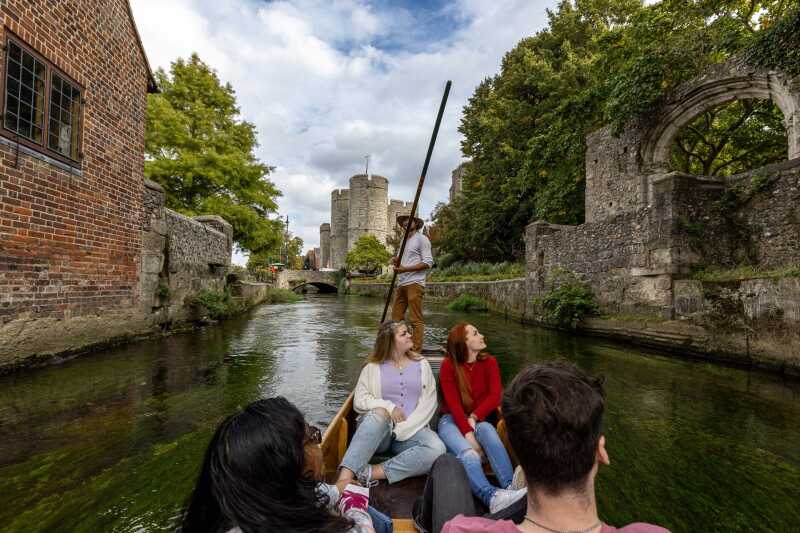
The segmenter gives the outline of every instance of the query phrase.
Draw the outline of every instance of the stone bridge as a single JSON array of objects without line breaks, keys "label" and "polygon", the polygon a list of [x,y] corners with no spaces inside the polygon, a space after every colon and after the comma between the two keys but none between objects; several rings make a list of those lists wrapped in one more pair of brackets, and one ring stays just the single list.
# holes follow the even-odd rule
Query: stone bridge
[{"label": "stone bridge", "polygon": [[286,289],[299,290],[304,286],[311,285],[317,288],[320,292],[327,293],[338,292],[337,285],[337,280],[335,276],[335,272],[327,272],[308,270],[284,270],[277,273],[276,282],[276,287]]}]

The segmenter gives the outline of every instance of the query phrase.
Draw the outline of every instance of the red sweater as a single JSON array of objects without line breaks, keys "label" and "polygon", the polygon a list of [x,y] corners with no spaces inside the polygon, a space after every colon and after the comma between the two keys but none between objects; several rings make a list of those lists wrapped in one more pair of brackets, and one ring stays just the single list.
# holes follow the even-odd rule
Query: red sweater
[{"label": "red sweater", "polygon": [[[471,384],[472,411],[480,422],[500,405],[502,389],[498,364],[495,358],[489,355],[485,359],[475,361],[475,363],[462,365],[463,373]],[[467,420],[469,412],[465,412],[465,407],[462,403],[459,390],[455,366],[450,358],[445,358],[440,368],[440,384],[444,399],[444,404],[441,410],[441,414],[450,414],[464,436],[473,430]]]}]

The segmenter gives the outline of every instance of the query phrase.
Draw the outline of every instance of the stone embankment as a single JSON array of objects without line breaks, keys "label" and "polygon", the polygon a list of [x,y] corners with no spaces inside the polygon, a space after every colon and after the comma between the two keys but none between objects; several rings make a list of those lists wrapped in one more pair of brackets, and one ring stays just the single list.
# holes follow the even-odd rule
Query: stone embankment
[{"label": "stone embankment", "polygon": [[[605,337],[670,352],[682,356],[755,367],[800,376],[800,278],[754,279],[735,282],[711,282],[692,280],[676,282],[676,315],[672,319],[649,314],[607,315],[586,318],[578,325],[577,333]],[[466,293],[485,299],[491,311],[528,324],[552,328],[557,327],[542,315],[534,300],[534,284],[529,278],[479,282],[433,282],[426,285],[426,298],[450,301]],[[351,294],[385,298],[389,287],[387,283],[353,283]]]},{"label": "stone embankment", "polygon": [[204,291],[223,292],[227,288],[253,306],[266,298],[269,285],[237,282],[229,286],[226,278],[232,251],[232,228],[224,219],[214,216],[187,217],[164,207],[164,191],[158,184],[145,180],[140,223],[141,235],[138,286],[134,285],[136,297],[103,305],[95,305],[90,312],[67,312],[57,316],[43,316],[34,312],[20,312],[0,326],[0,374],[20,368],[45,363],[166,332],[184,328],[199,318],[196,307],[192,303],[195,296]]}]

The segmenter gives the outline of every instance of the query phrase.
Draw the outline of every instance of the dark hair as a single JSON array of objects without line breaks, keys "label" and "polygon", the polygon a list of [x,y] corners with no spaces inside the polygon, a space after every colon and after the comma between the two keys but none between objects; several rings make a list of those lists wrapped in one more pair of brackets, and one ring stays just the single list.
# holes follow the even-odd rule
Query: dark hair
[{"label": "dark hair", "polygon": [[254,402],[241,411],[226,418],[216,430],[206,451],[196,486],[190,497],[182,519],[182,532],[223,532],[237,526],[245,533],[273,531],[292,532],[345,532],[352,526],[352,522],[329,511],[327,507],[329,498],[316,490],[317,481],[304,476],[304,445],[307,440],[307,425],[300,411],[285,398],[278,397]]},{"label": "dark hair", "polygon": [[601,379],[591,377],[571,363],[557,361],[528,366],[519,373],[504,393],[502,407],[510,442],[524,471],[530,486],[543,489],[549,494],[558,494],[567,489],[579,491],[585,486],[586,478],[595,464],[597,446],[602,433],[602,421],[605,405],[605,395]]},{"label": "dark hair", "polygon": [[[466,411],[471,411],[473,402],[470,383],[464,374],[462,365],[468,361],[469,354],[469,350],[466,344],[466,327],[471,324],[465,323],[459,323],[450,330],[447,340],[446,347],[446,356],[450,359],[454,366],[456,372],[457,382],[462,404]],[[488,355],[484,351],[478,354],[477,360],[484,360]]]}]

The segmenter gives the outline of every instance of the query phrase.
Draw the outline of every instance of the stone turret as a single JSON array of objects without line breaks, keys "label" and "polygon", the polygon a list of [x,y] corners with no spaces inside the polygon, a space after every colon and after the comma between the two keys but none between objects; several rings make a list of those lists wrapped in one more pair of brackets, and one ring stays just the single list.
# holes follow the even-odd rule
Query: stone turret
[{"label": "stone turret", "polygon": [[395,230],[397,216],[410,214],[413,202],[406,202],[399,200],[391,200],[388,207],[387,230],[388,235],[391,235]]},{"label": "stone turret", "polygon": [[330,254],[331,268],[337,269],[344,268],[345,264],[345,259],[348,248],[348,228],[350,205],[350,191],[346,189],[332,190],[331,201]]},{"label": "stone turret", "polygon": [[388,179],[382,176],[375,175],[369,176],[361,174],[350,177],[350,205],[347,244],[347,250],[352,249],[357,239],[363,235],[370,234],[375,236],[384,245],[386,241],[388,209]]},{"label": "stone turret", "polygon": [[388,237],[393,237],[396,224],[396,216],[411,213],[412,202],[388,199],[388,179],[382,176],[358,174],[349,179],[350,189],[340,189],[332,191],[331,200],[331,222],[321,224],[320,229],[321,266],[337,269],[344,268],[347,253],[361,236],[368,234],[373,235],[386,247]]},{"label": "stone turret", "polygon": [[320,264],[319,268],[330,268],[331,248],[331,225],[328,223],[323,223],[320,227]]}]

